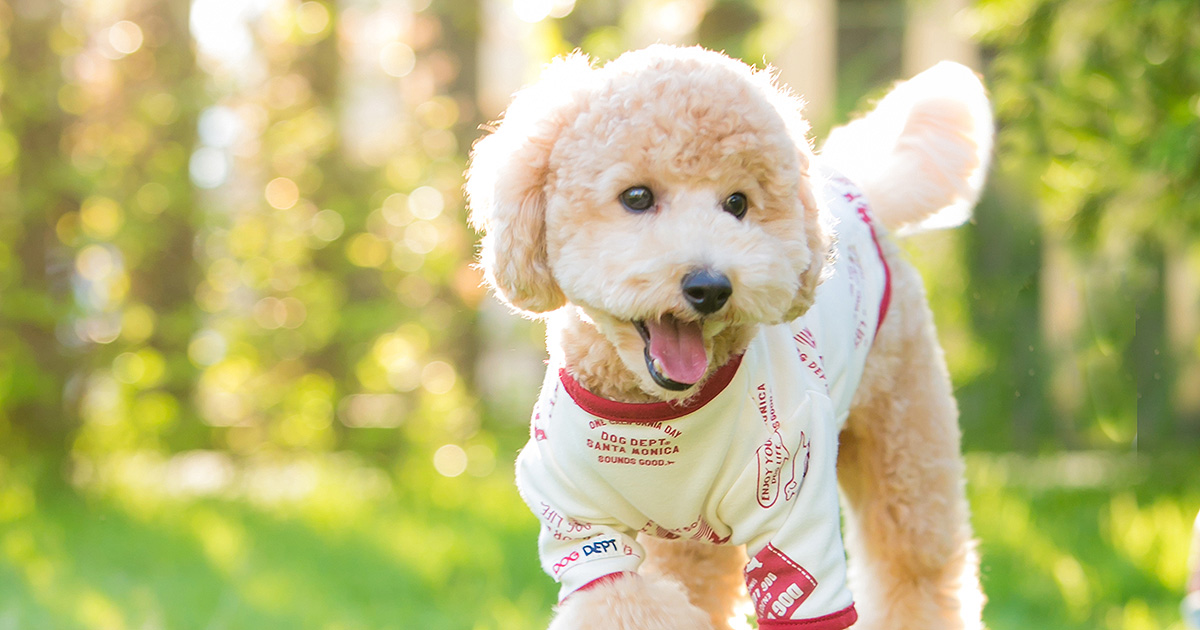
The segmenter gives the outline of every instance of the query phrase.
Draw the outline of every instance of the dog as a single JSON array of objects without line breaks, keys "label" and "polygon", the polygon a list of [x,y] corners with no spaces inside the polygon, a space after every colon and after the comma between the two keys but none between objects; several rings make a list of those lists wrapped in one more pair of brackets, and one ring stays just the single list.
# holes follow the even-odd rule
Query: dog
[{"label": "dog", "polygon": [[531,422],[531,438],[516,462],[518,491],[540,521],[539,551],[545,571],[562,585],[552,630],[611,629],[643,630],[724,629],[747,594],[762,628],[979,628],[983,601],[965,491],[956,405],[919,276],[901,256],[893,235],[964,220],[980,194],[990,158],[993,124],[985,90],[971,70],[945,62],[896,87],[867,115],[831,133],[819,156],[812,147],[801,103],[765,71],[705,49],[655,45],[596,67],[580,52],[558,59],[515,98],[497,126],[474,145],[465,183],[472,224],[482,233],[480,267],[497,298],[522,315],[546,320],[549,367]]}]

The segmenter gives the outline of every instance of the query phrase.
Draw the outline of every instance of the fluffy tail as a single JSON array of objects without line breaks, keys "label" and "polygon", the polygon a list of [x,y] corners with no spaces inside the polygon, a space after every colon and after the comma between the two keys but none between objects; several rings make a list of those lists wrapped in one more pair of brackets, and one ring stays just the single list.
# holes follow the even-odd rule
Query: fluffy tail
[{"label": "fluffy tail", "polygon": [[894,231],[907,232],[959,225],[968,219],[983,187],[993,144],[994,124],[985,89],[972,70],[953,62],[943,62],[899,85],[867,115],[831,132],[821,151],[822,160],[862,186],[878,219]]}]

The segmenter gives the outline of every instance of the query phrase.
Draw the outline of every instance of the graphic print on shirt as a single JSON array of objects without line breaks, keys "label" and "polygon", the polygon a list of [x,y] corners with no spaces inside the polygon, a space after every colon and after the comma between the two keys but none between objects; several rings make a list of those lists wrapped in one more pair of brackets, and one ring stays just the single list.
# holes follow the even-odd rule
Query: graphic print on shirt
[{"label": "graphic print on shirt", "polygon": [[569,552],[561,557],[552,566],[552,572],[556,576],[566,569],[590,561],[627,555],[635,555],[630,547],[623,545],[616,537],[609,536],[589,540],[578,545]]},{"label": "graphic print on shirt", "polygon": [[543,501],[539,501],[540,514],[537,514],[555,540],[573,540],[586,537],[593,527],[590,523],[584,523],[563,516],[560,510],[554,508]]},{"label": "graphic print on shirt", "polygon": [[719,545],[728,543],[731,538],[731,534],[723,537],[718,535],[712,526],[704,517],[700,516],[690,524],[684,527],[676,529],[668,529],[653,521],[649,521],[640,531],[655,537],[671,540],[683,538]]},{"label": "graphic print on shirt", "polygon": [[556,577],[569,568],[595,560],[624,556],[640,556],[630,545],[613,535],[595,531],[592,524],[578,521],[563,515],[562,511],[543,501],[538,501],[540,512],[534,510],[554,540],[566,542],[572,545],[559,555],[550,566],[552,575]]},{"label": "graphic print on shirt", "polygon": [[797,345],[797,350],[800,360],[805,367],[820,379],[827,395],[829,392],[829,384],[823,366],[823,358],[817,351],[816,338],[808,327],[804,327],[792,337]]},{"label": "graphic print on shirt", "polygon": [[817,580],[806,570],[773,545],[769,544],[748,562],[744,572],[747,588],[760,620],[789,619],[797,609],[817,587]]},{"label": "graphic print on shirt", "polygon": [[780,493],[780,484],[784,465],[790,463],[790,476],[789,480],[784,488],[785,500],[789,500],[795,496],[798,485],[795,478],[794,461],[791,454],[783,443],[783,439],[779,431],[775,431],[769,436],[767,441],[759,447],[756,453],[758,470],[758,489],[756,497],[759,505],[764,509],[772,507],[776,502]]},{"label": "graphic print on shirt", "polygon": [[560,385],[556,382],[552,395],[548,397],[540,396],[534,407],[531,419],[531,434],[535,441],[544,441],[548,439],[545,429],[545,425],[551,416],[558,394],[558,390]]},{"label": "graphic print on shirt", "polygon": [[[585,442],[588,449],[596,454],[596,462],[603,464],[633,465],[645,467],[665,467],[674,465],[678,461],[671,456],[680,454],[680,448],[674,441],[683,433],[666,422],[659,422],[644,424],[628,424],[600,418],[595,418],[588,423],[589,430]],[[648,426],[662,433],[660,437],[638,437],[626,434],[625,427],[641,429]]]},{"label": "graphic print on shirt", "polygon": [[[834,173],[829,181],[837,184],[846,191],[841,197],[852,206],[859,219],[867,226],[882,264],[884,276],[884,288],[879,315],[875,322],[876,329],[881,325],[890,299],[890,271],[879,244],[875,227],[867,201],[858,187],[843,175]],[[856,348],[860,345],[856,339]]]},{"label": "graphic print on shirt", "polygon": [[852,310],[856,319],[854,338],[854,345],[857,350],[866,339],[869,329],[867,321],[867,314],[864,302],[864,291],[865,273],[863,269],[862,259],[856,245],[850,245],[845,248],[847,268],[847,275],[852,305]]},{"label": "graphic print on shirt", "polygon": [[[782,493],[786,502],[794,498],[807,471],[809,455],[809,441],[802,430],[796,455],[790,452],[780,431],[781,426],[777,416],[774,404],[774,398],[765,384],[759,384],[756,389],[757,405],[764,424],[773,431],[756,451],[756,460],[758,475],[756,498],[759,506],[764,509],[773,507]],[[804,463],[801,478],[797,480],[795,472],[796,459],[803,457]],[[785,467],[788,480],[784,483]]]}]

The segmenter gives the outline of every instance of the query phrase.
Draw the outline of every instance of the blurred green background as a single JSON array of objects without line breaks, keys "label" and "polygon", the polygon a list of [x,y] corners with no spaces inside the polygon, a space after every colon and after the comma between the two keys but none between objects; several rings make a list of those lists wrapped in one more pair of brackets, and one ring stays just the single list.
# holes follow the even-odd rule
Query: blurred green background
[{"label": "blurred green background", "polygon": [[622,0],[309,0],[0,0],[0,629],[520,629],[545,627],[556,590],[536,565],[535,524],[512,487],[512,465],[543,370],[542,329],[508,314],[481,290],[460,193],[467,149],[512,93],[550,57],[579,47],[601,60],[655,41],[705,44],[757,64],[770,61],[808,99],[817,136],[932,59],[950,55],[980,70],[994,98],[1000,133],[988,192],[970,225],[904,241],[926,278],[959,398],[991,628],[1177,629],[1191,523],[1200,502],[1200,4],[1193,0]]}]

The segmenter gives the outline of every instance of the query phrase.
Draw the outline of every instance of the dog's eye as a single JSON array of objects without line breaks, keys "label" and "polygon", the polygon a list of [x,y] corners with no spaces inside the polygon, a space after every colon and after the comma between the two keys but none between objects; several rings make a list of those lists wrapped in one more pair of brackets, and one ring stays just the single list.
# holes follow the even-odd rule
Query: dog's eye
[{"label": "dog's eye", "polygon": [[619,199],[622,205],[628,210],[632,212],[643,212],[653,207],[655,201],[652,191],[648,188],[644,186],[635,186],[625,190],[619,195]]},{"label": "dog's eye", "polygon": [[740,192],[735,192],[726,198],[722,204],[722,209],[729,213],[739,220],[744,217],[748,209],[748,201],[746,195]]}]

